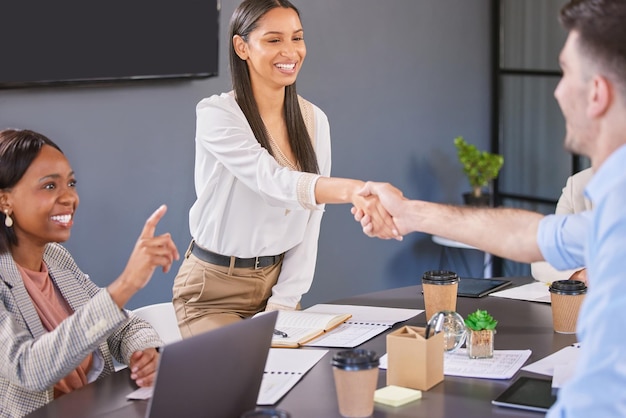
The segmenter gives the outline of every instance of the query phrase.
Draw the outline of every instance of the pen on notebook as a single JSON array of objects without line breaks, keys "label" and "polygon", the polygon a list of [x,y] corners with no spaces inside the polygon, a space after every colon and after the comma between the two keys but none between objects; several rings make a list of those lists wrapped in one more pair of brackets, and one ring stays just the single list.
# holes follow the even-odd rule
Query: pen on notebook
[{"label": "pen on notebook", "polygon": [[284,338],[287,338],[288,336],[288,334],[282,331],[275,329],[274,328],[273,334],[276,335],[280,336]]}]

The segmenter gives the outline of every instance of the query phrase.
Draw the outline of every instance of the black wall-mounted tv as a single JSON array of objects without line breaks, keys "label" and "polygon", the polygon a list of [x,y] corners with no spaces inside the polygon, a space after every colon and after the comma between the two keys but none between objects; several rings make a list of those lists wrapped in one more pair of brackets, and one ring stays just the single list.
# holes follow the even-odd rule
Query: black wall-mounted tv
[{"label": "black wall-mounted tv", "polygon": [[199,78],[217,75],[218,69],[219,20],[220,0],[110,0],[102,1],[80,0],[1,0],[0,5],[0,88],[30,87],[44,85],[87,84],[125,80]]}]

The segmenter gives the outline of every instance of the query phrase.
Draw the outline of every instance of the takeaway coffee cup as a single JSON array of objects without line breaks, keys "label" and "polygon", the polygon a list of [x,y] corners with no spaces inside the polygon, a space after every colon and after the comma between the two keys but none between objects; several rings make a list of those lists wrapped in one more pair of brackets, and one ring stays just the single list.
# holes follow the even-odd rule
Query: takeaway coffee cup
[{"label": "takeaway coffee cup", "polygon": [[587,288],[584,282],[575,280],[560,280],[552,283],[549,289],[551,298],[551,303],[553,323],[554,330],[558,333],[569,334],[575,333],[577,320],[580,307],[587,291]]},{"label": "takeaway coffee cup", "polygon": [[423,273],[422,280],[422,284],[425,307],[425,313],[427,320],[432,317],[435,313],[442,311],[456,311],[456,303],[459,279],[458,275],[455,272],[443,270],[434,270]]},{"label": "takeaway coffee cup", "polygon": [[374,394],[377,385],[379,368],[379,359],[377,355],[374,351],[361,349],[356,349],[337,352],[333,357],[332,362],[334,379],[340,414],[344,417],[368,417],[373,414],[374,404]]}]

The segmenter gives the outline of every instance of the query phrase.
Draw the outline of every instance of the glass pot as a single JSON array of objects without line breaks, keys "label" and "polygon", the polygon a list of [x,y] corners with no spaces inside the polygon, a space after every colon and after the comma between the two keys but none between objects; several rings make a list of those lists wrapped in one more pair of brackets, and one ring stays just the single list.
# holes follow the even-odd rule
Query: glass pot
[{"label": "glass pot", "polygon": [[484,358],[492,358],[494,350],[494,338],[496,331],[494,330],[484,330],[476,331],[468,328],[466,333],[467,335],[467,344],[466,344],[468,356],[473,359]]}]

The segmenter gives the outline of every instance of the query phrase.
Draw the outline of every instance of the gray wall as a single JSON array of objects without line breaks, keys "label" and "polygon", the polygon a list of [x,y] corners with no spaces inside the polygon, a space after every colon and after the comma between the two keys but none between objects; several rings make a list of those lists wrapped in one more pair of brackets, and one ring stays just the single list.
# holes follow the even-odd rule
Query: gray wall
[{"label": "gray wall", "polygon": [[[302,13],[308,56],[298,81],[299,93],[322,108],[329,117],[333,142],[333,175],[392,182],[411,197],[459,204],[461,193],[468,190],[451,142],[459,134],[482,148],[488,148],[490,120],[490,20],[488,0],[317,0],[313,1],[295,0]],[[194,200],[193,171],[195,105],[201,98],[230,89],[226,49],[227,22],[238,1],[222,0],[220,75],[214,78],[192,81],[159,81],[91,87],[56,87],[0,91],[0,127],[30,128],[42,132],[57,142],[64,150],[77,174],[81,201],[71,239],[66,244],[83,270],[102,286],[113,280],[123,269],[145,218],[162,202],[170,208],[157,232],[170,231],[182,254],[190,239],[187,222],[188,210]],[[303,306],[353,294],[413,284],[424,270],[438,267],[440,251],[423,233],[409,236],[402,242],[368,239],[353,220],[348,205],[328,206],[322,223],[316,277],[310,292],[304,297]],[[171,299],[171,284],[179,266],[178,262],[168,274],[157,272],[147,287],[130,301],[129,308]],[[469,253],[475,272],[481,271],[481,255]]]}]

